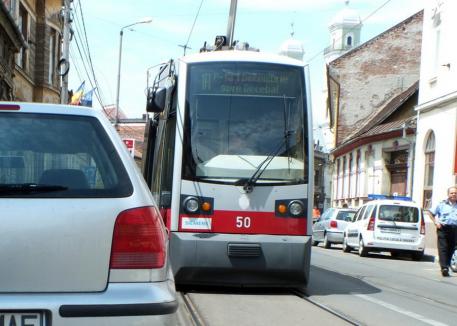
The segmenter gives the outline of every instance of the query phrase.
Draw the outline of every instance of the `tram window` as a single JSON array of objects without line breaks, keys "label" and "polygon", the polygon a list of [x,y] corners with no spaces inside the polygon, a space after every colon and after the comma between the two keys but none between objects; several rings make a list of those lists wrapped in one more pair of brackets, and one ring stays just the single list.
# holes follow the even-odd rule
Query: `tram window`
[{"label": "tram window", "polygon": [[165,139],[163,159],[162,168],[162,176],[161,181],[162,185],[161,189],[164,191],[168,191],[171,192],[172,184],[173,170],[174,152],[174,148],[176,123],[176,119],[173,118],[168,124],[165,133]]},{"label": "tram window", "polygon": [[[154,167],[153,173],[154,177],[151,191],[156,200],[162,205],[169,206],[170,202],[164,203],[162,199],[163,194],[171,193],[172,187],[175,141],[176,119],[176,114],[173,113],[169,115],[167,120],[160,122],[162,128],[159,128],[160,135],[158,138],[160,141]],[[176,108],[172,109],[177,105],[175,99],[172,104],[171,111],[176,111]]]}]

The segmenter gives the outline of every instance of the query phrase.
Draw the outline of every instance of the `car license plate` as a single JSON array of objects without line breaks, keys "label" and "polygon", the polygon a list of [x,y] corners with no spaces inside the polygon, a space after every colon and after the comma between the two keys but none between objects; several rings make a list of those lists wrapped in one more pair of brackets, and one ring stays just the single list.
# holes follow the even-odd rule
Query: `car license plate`
[{"label": "car license plate", "polygon": [[401,233],[400,229],[386,228],[382,228],[379,230],[383,233],[399,234]]},{"label": "car license plate", "polygon": [[39,312],[22,312],[24,311],[18,312],[12,311],[4,312],[0,311],[0,326],[45,326],[45,318],[43,313]]}]

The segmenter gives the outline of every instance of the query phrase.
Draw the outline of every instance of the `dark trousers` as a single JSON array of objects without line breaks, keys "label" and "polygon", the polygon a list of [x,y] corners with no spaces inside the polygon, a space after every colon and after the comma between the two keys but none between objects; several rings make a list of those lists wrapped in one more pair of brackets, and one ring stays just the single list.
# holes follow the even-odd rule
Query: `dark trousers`
[{"label": "dark trousers", "polygon": [[437,236],[439,259],[441,268],[448,267],[450,264],[451,259],[454,252],[457,248],[457,226],[452,225],[442,225],[440,229],[437,230]]}]

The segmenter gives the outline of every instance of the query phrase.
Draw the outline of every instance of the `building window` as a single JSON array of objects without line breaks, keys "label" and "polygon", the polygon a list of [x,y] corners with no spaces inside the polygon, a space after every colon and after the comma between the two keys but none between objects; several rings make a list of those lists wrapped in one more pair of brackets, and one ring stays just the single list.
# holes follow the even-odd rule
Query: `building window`
[{"label": "building window", "polygon": [[[24,6],[20,2],[19,11],[18,22],[18,26],[21,32],[23,37],[26,42],[28,41],[28,30],[29,26],[28,17],[28,13]],[[27,68],[27,50],[25,47],[21,47],[17,57],[17,61],[16,64],[24,70],[28,69]]]},{"label": "building window", "polygon": [[3,0],[4,3],[7,9],[13,18],[14,16],[15,18],[16,0]]},{"label": "building window", "polygon": [[360,191],[360,185],[359,187],[360,178],[359,180],[360,175],[361,155],[361,151],[359,148],[356,153],[356,171],[355,188],[355,197],[360,197],[359,193]]},{"label": "building window", "polygon": [[349,155],[348,161],[349,159],[348,168],[348,198],[350,198],[354,197],[351,193],[351,182],[352,182],[351,178],[353,166],[353,155],[351,152]]},{"label": "building window", "polygon": [[343,156],[343,160],[342,175],[342,198],[348,197],[347,194],[346,188],[346,184],[345,180],[347,175],[347,161],[345,156]]},{"label": "building window", "polygon": [[335,199],[339,199],[340,197],[340,159],[337,159],[336,162],[336,175],[335,192]]},{"label": "building window", "polygon": [[51,85],[55,84],[56,76],[57,62],[57,58],[59,58],[60,52],[59,54],[60,49],[59,44],[60,44],[59,39],[59,34],[55,29],[51,28],[50,30],[49,43],[49,64],[48,79],[48,83]]},{"label": "building window", "polygon": [[433,185],[433,181],[435,154],[435,137],[433,131],[431,131],[427,138],[425,149],[425,154],[424,185],[423,206],[425,210],[431,207],[431,201]]},{"label": "building window", "polygon": [[348,36],[346,40],[346,45],[348,46],[352,46],[353,41],[352,36]]}]

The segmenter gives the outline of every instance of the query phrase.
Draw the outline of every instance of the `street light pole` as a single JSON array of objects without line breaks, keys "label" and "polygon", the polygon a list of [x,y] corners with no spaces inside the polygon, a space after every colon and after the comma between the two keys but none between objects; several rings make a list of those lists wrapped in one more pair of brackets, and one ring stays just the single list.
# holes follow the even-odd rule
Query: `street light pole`
[{"label": "street light pole", "polygon": [[119,121],[119,107],[120,87],[121,69],[122,49],[123,33],[124,29],[140,24],[144,24],[152,22],[152,19],[148,18],[125,26],[121,28],[120,33],[119,54],[117,82],[116,99],[115,110],[115,127],[117,128]]}]

